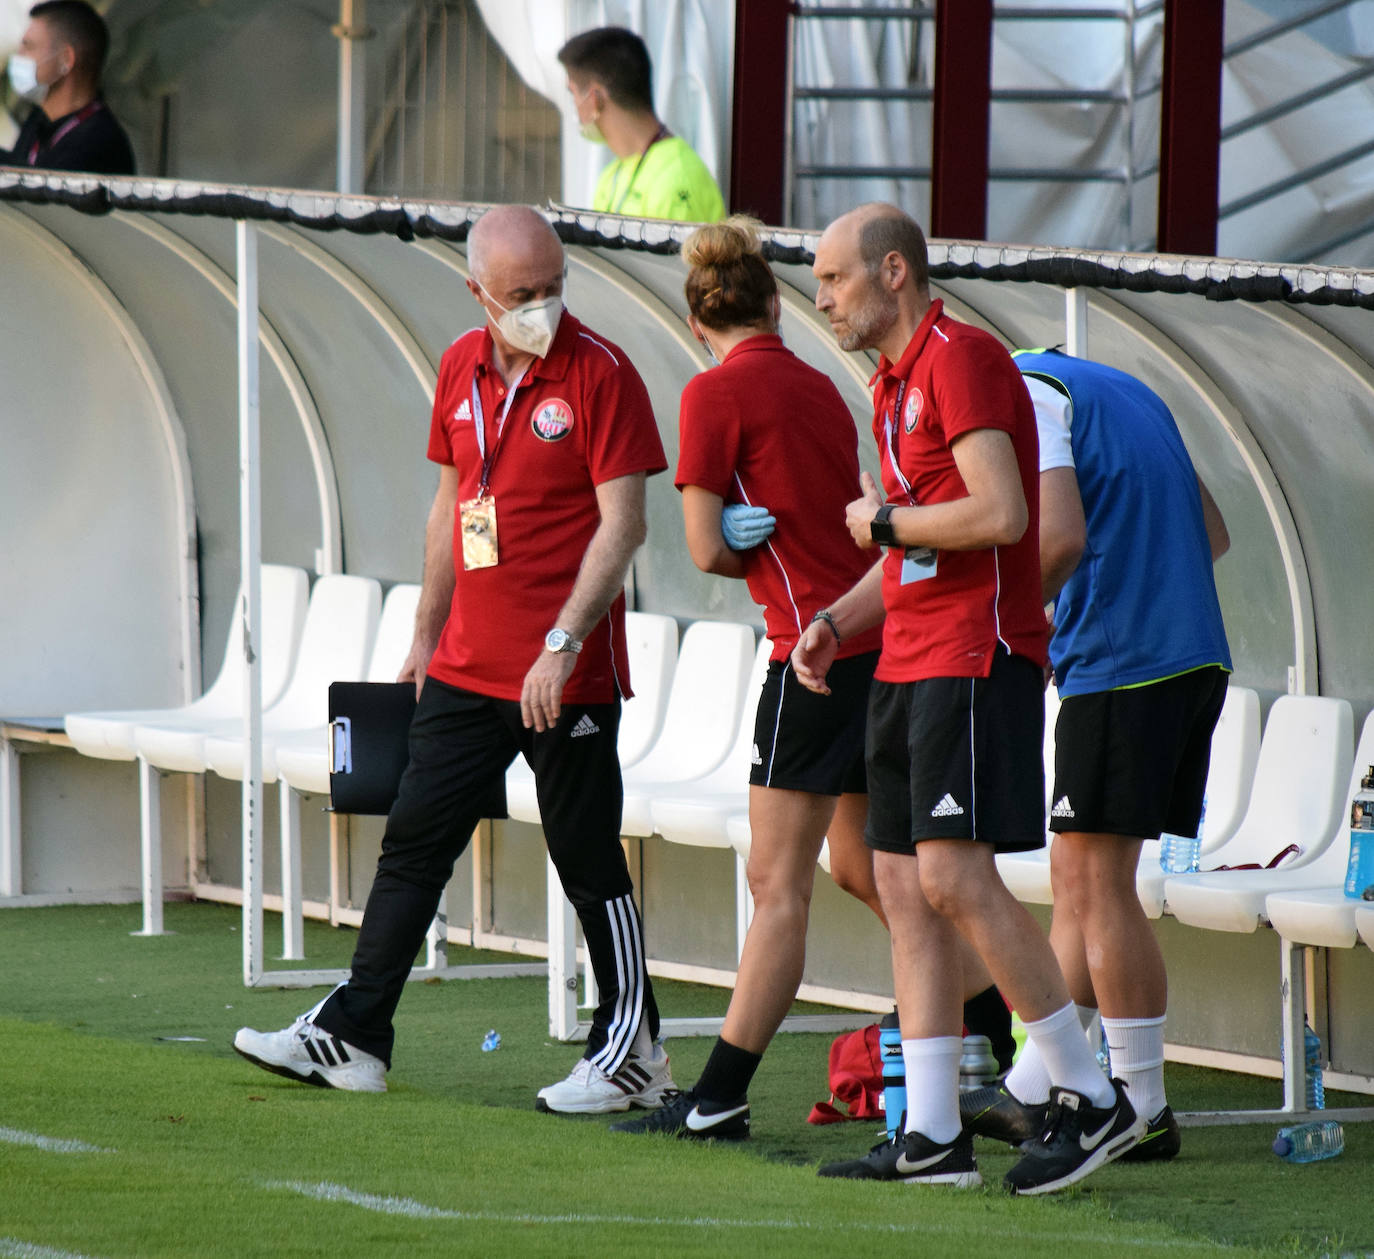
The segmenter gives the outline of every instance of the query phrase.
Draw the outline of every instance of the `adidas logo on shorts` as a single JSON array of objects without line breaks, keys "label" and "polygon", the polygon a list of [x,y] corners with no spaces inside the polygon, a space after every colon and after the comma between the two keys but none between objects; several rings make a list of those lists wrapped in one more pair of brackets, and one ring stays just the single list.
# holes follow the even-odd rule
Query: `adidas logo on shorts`
[{"label": "adidas logo on shorts", "polygon": [[588,714],[584,714],[573,726],[569,738],[575,738],[599,733],[599,727],[592,720]]},{"label": "adidas logo on shorts", "polygon": [[939,817],[962,816],[965,811],[956,801],[950,793],[946,793],[930,813],[930,817]]},{"label": "adidas logo on shorts", "polygon": [[1058,800],[1054,805],[1051,812],[1051,816],[1055,818],[1071,819],[1075,817],[1075,813],[1066,794]]},{"label": "adidas logo on shorts", "polygon": [[763,761],[757,743],[753,743],[751,758],[751,764],[757,766],[762,765]]}]

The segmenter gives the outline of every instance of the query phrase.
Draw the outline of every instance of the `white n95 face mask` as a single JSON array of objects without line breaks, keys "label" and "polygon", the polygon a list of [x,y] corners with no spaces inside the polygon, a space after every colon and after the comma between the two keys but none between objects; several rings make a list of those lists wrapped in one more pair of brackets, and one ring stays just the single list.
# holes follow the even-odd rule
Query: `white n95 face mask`
[{"label": "white n95 face mask", "polygon": [[9,58],[8,67],[8,76],[11,87],[22,98],[37,104],[42,102],[48,91],[47,85],[40,85],[37,78],[37,63],[34,58],[18,55]]},{"label": "white n95 face mask", "polygon": [[495,323],[505,340],[514,348],[541,358],[547,353],[560,323],[563,306],[562,296],[555,296],[539,301],[532,301],[512,309],[503,307],[478,281],[479,287],[503,313]]}]

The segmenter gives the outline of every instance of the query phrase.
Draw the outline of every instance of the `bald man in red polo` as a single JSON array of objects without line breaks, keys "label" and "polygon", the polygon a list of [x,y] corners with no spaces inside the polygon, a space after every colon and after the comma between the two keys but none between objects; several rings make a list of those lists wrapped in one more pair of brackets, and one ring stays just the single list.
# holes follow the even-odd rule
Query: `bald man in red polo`
[{"label": "bald man in red polo", "polygon": [[440,483],[427,524],[424,578],[413,645],[401,678],[415,681],[420,698],[410,734],[410,761],[390,815],[348,982],[282,1032],[238,1031],[234,1048],[267,1070],[319,1085],[383,1092],[393,1044],[392,1014],[453,867],[519,753],[534,769],[548,850],[582,925],[601,997],[584,1055],[566,1079],[539,1091],[536,1106],[550,1112],[593,1113],[657,1107],[673,1087],[644,956],[640,921],[619,836],[623,795],[616,744],[621,701],[629,696],[623,586],[631,556],[645,538],[645,479],[667,465],[646,389],[624,352],[562,308],[565,255],[550,224],[532,208],[507,206],[492,209],[475,224],[468,241],[469,289],[488,317],[485,326],[465,334],[443,355],[434,402],[427,456],[440,466]]}]

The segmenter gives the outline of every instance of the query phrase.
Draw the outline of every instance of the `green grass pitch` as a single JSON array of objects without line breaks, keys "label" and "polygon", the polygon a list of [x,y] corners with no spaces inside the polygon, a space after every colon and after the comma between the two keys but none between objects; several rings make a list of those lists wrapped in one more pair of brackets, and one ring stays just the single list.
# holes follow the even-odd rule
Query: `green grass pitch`
[{"label": "green grass pitch", "polygon": [[[218,905],[170,904],[167,937],[136,938],[137,905],[0,910],[0,1258],[289,1256],[780,1255],[1046,1256],[1363,1255],[1374,1253],[1374,1196],[1369,1193],[1374,1130],[1347,1124],[1345,1155],[1320,1165],[1288,1166],[1269,1153],[1269,1126],[1185,1129],[1183,1155],[1170,1165],[1110,1166],[1074,1190],[1048,1199],[1012,1200],[997,1187],[1013,1153],[985,1142],[977,1150],[987,1188],[966,1192],[818,1180],[816,1163],[861,1152],[878,1138],[869,1122],[814,1128],[804,1122],[811,1103],[824,1098],[828,1036],[780,1035],[751,1090],[754,1139],[736,1147],[610,1135],[605,1118],[569,1119],[534,1112],[534,1092],[568,1072],[579,1050],[548,1041],[544,982],[533,979],[410,984],[400,1006],[396,1057],[388,1095],[350,1095],[301,1086],[257,1070],[230,1050],[235,1027],[280,1028],[321,994],[244,988],[239,981],[239,910]],[[1277,1083],[1171,1065],[1167,1081],[1176,1110],[1275,1106]],[[688,984],[656,984],[665,1014],[718,1014],[729,994]],[[354,934],[308,923],[310,965],[344,965]],[[705,1060],[708,1040],[670,1042],[676,1080],[689,1085]],[[480,1052],[487,1028],[501,1031],[501,1050]]]}]

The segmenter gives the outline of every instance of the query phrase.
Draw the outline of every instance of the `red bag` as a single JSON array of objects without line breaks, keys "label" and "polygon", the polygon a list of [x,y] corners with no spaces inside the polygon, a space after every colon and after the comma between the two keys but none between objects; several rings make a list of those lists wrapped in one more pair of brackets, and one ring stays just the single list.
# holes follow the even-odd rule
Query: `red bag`
[{"label": "red bag", "polygon": [[[829,1054],[829,1075],[830,1101],[815,1104],[808,1118],[809,1123],[821,1125],[845,1121],[879,1118],[884,1116],[884,1087],[880,1050],[880,1025],[874,1024],[839,1036],[833,1041]],[[847,1114],[836,1107],[836,1101],[846,1104]]]}]

